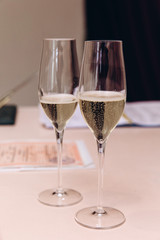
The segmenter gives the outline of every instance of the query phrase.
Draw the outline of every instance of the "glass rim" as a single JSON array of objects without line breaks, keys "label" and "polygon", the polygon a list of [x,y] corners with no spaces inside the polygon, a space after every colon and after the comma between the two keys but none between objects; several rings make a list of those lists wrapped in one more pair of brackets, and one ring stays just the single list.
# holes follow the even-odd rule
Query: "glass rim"
[{"label": "glass rim", "polygon": [[103,39],[105,40],[101,39],[103,40],[87,40],[85,41],[86,43],[89,42],[87,43],[92,42],[117,42],[122,43],[124,41],[120,40],[109,40]]},{"label": "glass rim", "polygon": [[75,40],[75,38],[44,38],[43,41],[71,41]]}]

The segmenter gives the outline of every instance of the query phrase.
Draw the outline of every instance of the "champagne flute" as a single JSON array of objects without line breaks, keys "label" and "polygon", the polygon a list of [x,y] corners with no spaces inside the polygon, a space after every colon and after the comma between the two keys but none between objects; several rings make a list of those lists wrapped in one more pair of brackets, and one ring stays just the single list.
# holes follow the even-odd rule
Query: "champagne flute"
[{"label": "champagne flute", "polygon": [[123,112],[126,99],[126,94],[125,71],[122,48],[122,41],[115,41],[101,40],[99,41],[86,41],[85,44],[80,77],[79,96],[79,103],[81,112],[87,124],[94,136],[96,140],[98,151],[98,190],[97,205],[80,210],[76,213],[75,220],[80,224],[86,227],[97,229],[106,229],[115,227],[121,225],[125,220],[124,214],[114,208],[102,206],[103,180],[103,172],[104,158],[106,142],[110,134],[118,122]]},{"label": "champagne flute", "polygon": [[79,81],[79,72],[77,56],[76,47],[76,39],[43,39],[43,45],[41,62],[40,67],[40,75],[38,91],[39,95],[39,99],[42,107],[46,115],[52,123],[55,130],[57,146],[58,164],[58,184],[57,188],[45,190],[39,194],[39,201],[47,205],[54,206],[66,206],[74,204],[79,202],[82,198],[80,193],[72,189],[62,188],[62,175],[61,171],[62,167],[62,154],[63,136],[65,127],[67,122],[71,117],[76,109],[77,103],[77,92]]}]

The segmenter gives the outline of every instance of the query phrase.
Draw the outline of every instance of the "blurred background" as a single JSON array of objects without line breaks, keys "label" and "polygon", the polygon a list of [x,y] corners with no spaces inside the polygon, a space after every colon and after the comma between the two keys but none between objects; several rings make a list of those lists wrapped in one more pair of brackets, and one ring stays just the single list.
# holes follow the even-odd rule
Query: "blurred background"
[{"label": "blurred background", "polygon": [[[32,77],[34,72],[39,71],[40,60],[41,56],[43,38],[60,38],[73,37],[77,39],[77,47],[79,62],[81,61],[84,37],[85,39],[85,31],[84,0],[0,0],[0,95],[1,95],[30,76]],[[13,96],[10,102],[19,105],[38,105],[38,94],[37,89],[38,81],[38,77],[36,76],[24,87]]]},{"label": "blurred background", "polygon": [[160,79],[159,75],[160,63],[160,0],[154,0],[87,0],[8,0],[0,0],[0,92],[0,96],[27,78],[32,76],[32,80],[12,97],[11,102],[18,105],[38,105],[37,89],[38,81],[38,76],[33,77],[33,73],[40,70],[39,69],[43,38],[75,37],[77,41],[77,48],[79,63],[80,66],[82,57],[84,41],[98,39],[114,39],[123,40],[124,56],[125,60],[127,84],[127,101],[141,101],[160,100]]}]

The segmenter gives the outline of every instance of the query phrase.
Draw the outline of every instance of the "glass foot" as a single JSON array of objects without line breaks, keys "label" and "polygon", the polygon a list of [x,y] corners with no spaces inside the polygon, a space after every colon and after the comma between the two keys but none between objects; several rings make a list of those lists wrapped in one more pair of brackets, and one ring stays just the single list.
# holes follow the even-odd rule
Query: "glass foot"
[{"label": "glass foot", "polygon": [[98,207],[88,207],[90,208],[85,208],[77,212],[75,218],[76,222],[83,226],[94,229],[107,229],[114,228],[119,226],[125,222],[125,216],[119,210],[112,208],[108,207],[104,207],[100,210],[96,208]]},{"label": "glass foot", "polygon": [[42,203],[51,206],[60,207],[72,205],[77,203],[81,201],[82,199],[82,195],[78,192],[74,190],[70,189],[64,189],[60,190],[54,189],[49,189],[40,193],[39,196],[38,200]]}]

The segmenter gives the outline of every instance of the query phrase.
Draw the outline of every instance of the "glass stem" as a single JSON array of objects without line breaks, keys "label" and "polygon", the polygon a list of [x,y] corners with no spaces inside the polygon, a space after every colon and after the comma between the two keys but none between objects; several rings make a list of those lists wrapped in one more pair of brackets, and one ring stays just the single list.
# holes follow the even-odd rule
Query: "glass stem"
[{"label": "glass stem", "polygon": [[62,192],[62,155],[63,141],[64,129],[63,131],[59,132],[55,129],[56,136],[57,148],[57,156],[58,162],[57,160],[58,170],[58,187],[57,191],[60,192]]},{"label": "glass stem", "polygon": [[106,144],[104,140],[101,144],[98,140],[97,142],[98,152],[98,188],[97,205],[97,212],[98,214],[102,214],[106,211],[104,211],[102,206],[103,190],[103,179],[104,165],[105,149]]}]

